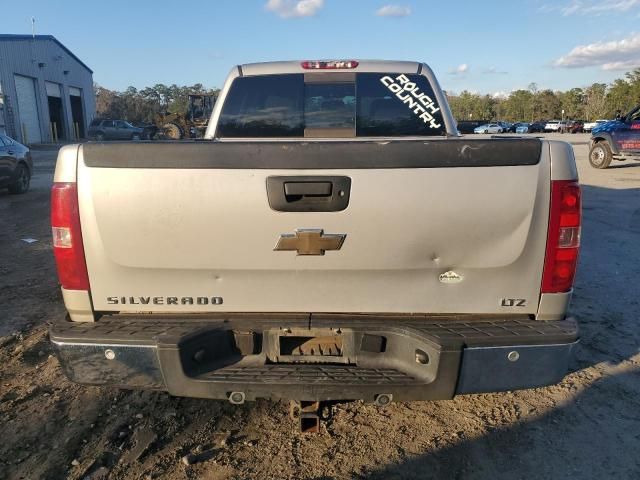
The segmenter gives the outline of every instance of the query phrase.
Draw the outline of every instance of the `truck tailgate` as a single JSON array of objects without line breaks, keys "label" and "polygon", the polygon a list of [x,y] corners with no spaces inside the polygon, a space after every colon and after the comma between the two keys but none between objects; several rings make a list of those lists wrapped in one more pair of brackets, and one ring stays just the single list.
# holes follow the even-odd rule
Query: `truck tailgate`
[{"label": "truck tailgate", "polygon": [[[241,312],[516,313],[536,313],[545,251],[550,189],[549,145],[538,140],[494,140],[440,139],[431,141],[349,142],[209,142],[150,144],[85,144],[79,152],[77,177],[81,224],[94,310],[110,312]],[[275,211],[270,204],[266,189],[269,177],[349,177],[348,205],[340,211]],[[274,250],[283,235],[291,237],[302,230],[344,235],[340,248],[321,254],[299,255],[294,250]]]}]

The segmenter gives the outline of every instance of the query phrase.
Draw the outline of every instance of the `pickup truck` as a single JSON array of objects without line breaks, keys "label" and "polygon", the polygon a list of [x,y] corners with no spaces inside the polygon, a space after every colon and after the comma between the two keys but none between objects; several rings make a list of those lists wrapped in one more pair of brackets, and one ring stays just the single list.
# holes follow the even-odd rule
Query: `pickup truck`
[{"label": "pickup truck", "polygon": [[77,383],[168,391],[172,395],[228,400],[235,404],[262,398],[315,402],[360,399],[382,405],[398,400],[448,399],[459,394],[513,390],[554,384],[564,377],[578,334],[576,319],[567,315],[580,244],[580,191],[573,152],[568,143],[530,138],[473,138],[459,135],[444,94],[429,66],[419,62],[330,60],[249,64],[233,67],[214,108],[204,141],[92,143],[62,147],[58,156],[51,198],[53,245],[67,316],[50,326],[50,337],[66,375]]},{"label": "pickup truck", "polygon": [[622,161],[633,158],[640,159],[640,105],[632,110],[623,118],[608,121],[604,121],[593,128],[590,140],[589,162],[592,167],[599,169],[604,169],[608,168],[613,160],[618,160]]}]

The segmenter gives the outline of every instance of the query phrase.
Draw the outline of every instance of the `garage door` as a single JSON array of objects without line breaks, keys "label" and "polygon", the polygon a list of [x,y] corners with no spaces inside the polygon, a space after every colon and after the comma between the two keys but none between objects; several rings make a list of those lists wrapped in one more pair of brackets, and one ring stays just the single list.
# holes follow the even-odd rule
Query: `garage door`
[{"label": "garage door", "polygon": [[34,79],[17,75],[15,75],[15,83],[16,89],[19,124],[20,131],[25,133],[27,138],[22,140],[26,143],[39,143],[42,141],[41,136],[39,119],[36,98]]}]

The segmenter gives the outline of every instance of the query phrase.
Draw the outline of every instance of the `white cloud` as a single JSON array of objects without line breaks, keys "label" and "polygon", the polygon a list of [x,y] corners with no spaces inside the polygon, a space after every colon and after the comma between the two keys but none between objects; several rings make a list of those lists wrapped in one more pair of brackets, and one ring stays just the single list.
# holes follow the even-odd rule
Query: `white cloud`
[{"label": "white cloud", "polygon": [[509,97],[510,93],[511,92],[501,91],[497,91],[492,94],[493,99],[494,98],[499,99],[505,99]]},{"label": "white cloud", "polygon": [[281,17],[284,18],[307,17],[316,15],[320,9],[324,6],[324,0],[269,0],[264,8],[275,13]]},{"label": "white cloud", "polygon": [[485,74],[496,74],[503,75],[508,73],[509,72],[498,70],[495,66],[491,66],[482,70],[482,73]]},{"label": "white cloud", "polygon": [[391,5],[387,5],[382,7],[376,11],[376,15],[380,16],[399,17],[403,17],[411,15],[411,10],[408,6]]},{"label": "white cloud", "polygon": [[561,5],[555,4],[545,4],[539,9],[541,13],[560,12],[563,16],[578,15],[600,15],[610,13],[623,13],[640,7],[640,0],[572,0]]},{"label": "white cloud", "polygon": [[627,70],[640,66],[640,34],[633,34],[628,37],[617,41],[597,42],[591,44],[578,46],[571,50],[568,54],[557,59],[553,64],[558,67],[569,68],[578,68],[598,66],[605,70]]},{"label": "white cloud", "polygon": [[606,63],[602,65],[602,70],[627,70],[625,71],[631,70],[640,66],[640,61],[636,60],[631,60],[629,61],[621,61]]},{"label": "white cloud", "polygon": [[449,72],[449,74],[454,75],[462,75],[466,74],[469,70],[469,68],[468,64],[464,63],[463,63],[454,68],[452,68]]}]

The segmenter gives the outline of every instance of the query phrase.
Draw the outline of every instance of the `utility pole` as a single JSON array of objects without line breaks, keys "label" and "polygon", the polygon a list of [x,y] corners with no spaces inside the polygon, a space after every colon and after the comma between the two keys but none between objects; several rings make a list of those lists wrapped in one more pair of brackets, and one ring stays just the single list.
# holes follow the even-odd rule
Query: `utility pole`
[{"label": "utility pole", "polygon": [[32,16],[31,18],[32,30],[32,36],[34,40],[35,38],[35,24],[36,20],[35,17]]}]

